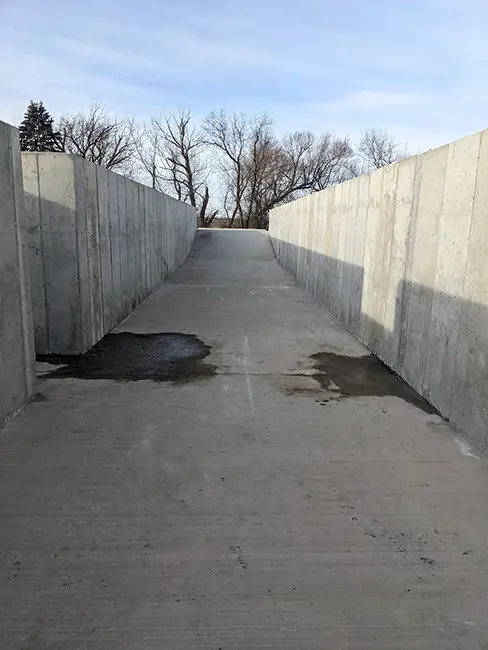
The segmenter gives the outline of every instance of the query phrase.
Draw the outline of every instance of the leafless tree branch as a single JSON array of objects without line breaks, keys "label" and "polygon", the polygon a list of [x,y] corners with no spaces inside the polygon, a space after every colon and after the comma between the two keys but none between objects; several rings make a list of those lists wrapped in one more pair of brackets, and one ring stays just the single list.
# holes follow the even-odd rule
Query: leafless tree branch
[{"label": "leafless tree branch", "polygon": [[218,152],[220,177],[224,190],[224,212],[227,216],[229,228],[235,225],[246,228],[253,227],[267,227],[269,210],[278,205],[294,199],[302,194],[317,191],[351,176],[350,165],[353,155],[353,151],[347,139],[337,139],[328,134],[318,138],[309,132],[297,132],[278,140],[274,132],[272,121],[268,115],[249,116],[242,114],[227,114],[222,111],[210,113],[204,124],[205,140]]},{"label": "leafless tree branch", "polygon": [[132,131],[134,127],[133,120],[112,118],[106,113],[100,104],[94,104],[87,113],[80,113],[61,117],[57,126],[59,133],[59,150],[76,154],[86,159],[110,169],[123,172],[130,175],[135,153],[135,146]]},{"label": "leafless tree branch", "polygon": [[165,116],[153,117],[143,128],[140,140],[136,146],[137,154],[145,176],[149,178],[152,187],[161,191],[166,191],[180,200],[186,201],[198,210],[199,224],[205,227],[210,225],[219,211],[209,209],[210,201],[209,178],[210,172],[206,156],[207,148],[199,129],[193,126],[193,114],[185,109]]},{"label": "leafless tree branch", "polygon": [[380,130],[373,128],[367,128],[362,131],[360,141],[357,147],[357,153],[359,160],[359,168],[360,172],[368,172],[394,163],[408,155],[406,145],[397,141],[394,135],[390,134],[387,130]]}]

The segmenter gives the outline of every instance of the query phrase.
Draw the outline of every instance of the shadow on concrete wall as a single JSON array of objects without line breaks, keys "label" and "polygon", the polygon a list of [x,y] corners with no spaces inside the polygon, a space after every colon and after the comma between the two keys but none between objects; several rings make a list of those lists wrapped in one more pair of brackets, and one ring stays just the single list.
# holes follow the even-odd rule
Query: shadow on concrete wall
[{"label": "shadow on concrete wall", "polygon": [[[117,209],[111,209],[107,219],[101,219],[97,211],[92,219],[83,212],[81,217],[74,208],[25,192],[27,221],[26,225],[36,350],[37,354],[75,354],[86,351],[133,311],[141,302],[166,280],[171,271],[162,247],[166,244],[162,221],[152,233],[147,232],[145,220],[122,218]],[[157,241],[161,242],[161,250],[157,250]]]},{"label": "shadow on concrete wall", "polygon": [[488,431],[488,351],[487,347],[488,307],[404,279],[387,283],[384,278],[365,277],[364,268],[272,237],[274,249],[279,263],[365,345],[439,411],[441,415],[458,427],[482,450],[486,450]]}]

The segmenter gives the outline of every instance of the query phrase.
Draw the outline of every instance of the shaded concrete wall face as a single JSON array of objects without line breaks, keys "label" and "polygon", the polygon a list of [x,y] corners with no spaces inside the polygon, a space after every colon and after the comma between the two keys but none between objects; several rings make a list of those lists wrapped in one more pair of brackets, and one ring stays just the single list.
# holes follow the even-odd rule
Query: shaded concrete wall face
[{"label": "shaded concrete wall face", "polygon": [[65,154],[41,153],[23,153],[22,160],[27,219],[29,226],[29,249],[36,349],[37,354],[83,354],[114,327],[183,263],[190,251],[196,231],[196,210],[188,205],[76,156]]},{"label": "shaded concrete wall face", "polygon": [[22,187],[21,156],[17,129],[0,121],[0,423],[23,404],[32,395],[35,385],[34,356],[32,318],[27,266],[27,254],[24,228],[25,224],[24,199]]},{"label": "shaded concrete wall face", "polygon": [[488,417],[488,130],[355,179],[273,210],[270,216],[270,234],[278,261],[379,357],[482,448],[487,445]]}]

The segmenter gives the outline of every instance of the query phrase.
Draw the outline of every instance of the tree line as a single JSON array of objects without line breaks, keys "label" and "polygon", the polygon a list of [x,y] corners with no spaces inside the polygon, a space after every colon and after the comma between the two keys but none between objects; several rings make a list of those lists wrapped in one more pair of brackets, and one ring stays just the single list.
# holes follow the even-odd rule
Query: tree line
[{"label": "tree line", "polygon": [[363,130],[358,145],[352,145],[348,137],[338,137],[328,133],[316,135],[306,131],[298,131],[278,138],[271,116],[264,114],[229,113],[225,111],[211,111],[202,122],[197,122],[191,111],[181,110],[154,117],[142,124],[130,118],[119,119],[111,116],[97,103],[86,112],[62,116],[55,121],[41,102],[30,102],[19,130],[22,151],[48,151],[72,153],[140,181],[189,203],[197,209],[200,226],[267,228],[269,210],[279,205],[397,161],[407,155],[406,147],[387,131],[369,128]]}]

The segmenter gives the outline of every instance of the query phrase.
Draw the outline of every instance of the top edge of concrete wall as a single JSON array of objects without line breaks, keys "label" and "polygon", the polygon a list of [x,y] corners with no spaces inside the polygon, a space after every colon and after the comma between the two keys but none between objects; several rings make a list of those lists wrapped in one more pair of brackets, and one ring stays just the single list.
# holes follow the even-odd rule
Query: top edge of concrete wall
[{"label": "top edge of concrete wall", "polygon": [[[380,173],[385,169],[400,165],[415,158],[421,158],[425,156],[431,155],[435,156],[439,152],[444,149],[448,148],[453,144],[467,140],[476,136],[482,136],[483,133],[488,132],[488,128],[480,131],[477,131],[446,143],[437,147],[423,151],[410,155],[395,162],[385,166],[346,180],[313,193],[314,194],[320,194],[328,192],[330,188],[339,185],[343,185],[349,183],[357,178],[368,177],[372,177]],[[291,202],[292,203],[299,204],[307,200],[310,195],[306,195]],[[278,206],[270,210],[270,214],[275,211],[279,211],[283,206]]]}]

